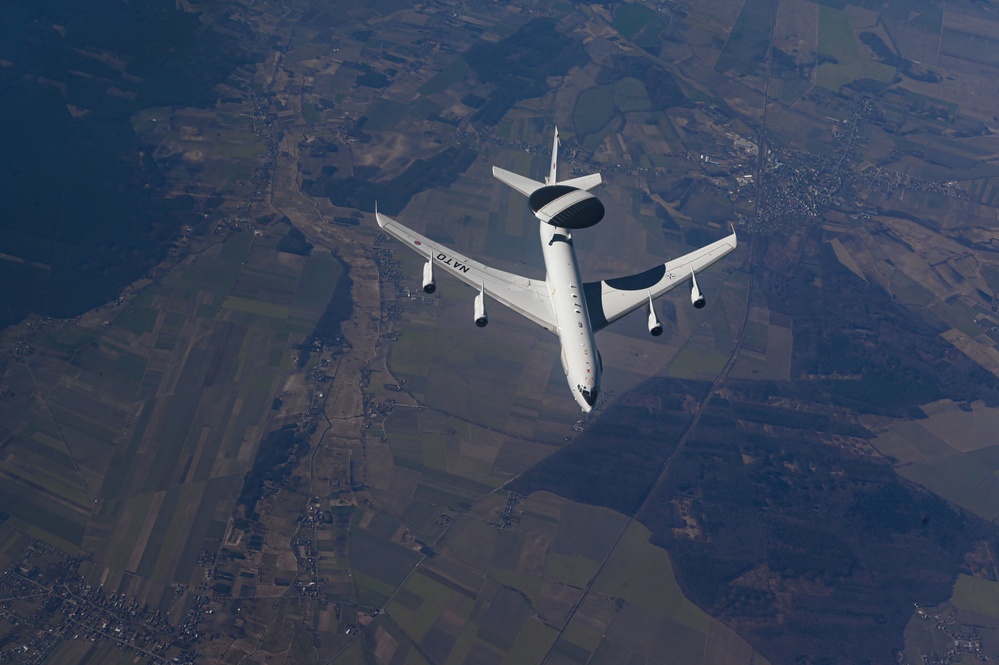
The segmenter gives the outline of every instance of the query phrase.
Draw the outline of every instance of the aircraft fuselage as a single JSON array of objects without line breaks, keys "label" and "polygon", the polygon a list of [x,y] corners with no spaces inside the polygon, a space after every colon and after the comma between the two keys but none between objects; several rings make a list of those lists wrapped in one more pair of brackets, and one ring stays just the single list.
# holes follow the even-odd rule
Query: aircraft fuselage
[{"label": "aircraft fuselage", "polygon": [[422,271],[423,292],[435,293],[434,266],[443,266],[449,274],[478,290],[473,303],[473,322],[480,328],[487,325],[486,298],[493,299],[559,337],[561,349],[561,363],[574,399],[584,412],[590,412],[595,405],[600,389],[602,365],[593,334],[638,308],[647,307],[650,335],[662,334],[662,326],[655,313],[652,301],[681,284],[690,284],[692,305],[697,309],[705,305],[695,275],[737,248],[734,228],[730,236],[639,273],[595,282],[583,283],[572,241],[573,230],[586,229],[600,222],[606,213],[603,204],[589,191],[602,183],[601,174],[595,173],[559,181],[557,177],[558,133],[556,129],[549,172],[542,182],[493,166],[493,176],[528,198],[529,209],[540,222],[540,238],[546,273],[544,281],[496,269],[463,255],[376,212],[376,220],[380,227],[428,260]]},{"label": "aircraft fuselage", "polygon": [[546,268],[546,281],[561,346],[561,359],[566,378],[575,400],[584,412],[591,411],[600,390],[601,364],[586,303],[582,280],[577,262],[570,231],[541,222],[540,227],[541,244]]}]

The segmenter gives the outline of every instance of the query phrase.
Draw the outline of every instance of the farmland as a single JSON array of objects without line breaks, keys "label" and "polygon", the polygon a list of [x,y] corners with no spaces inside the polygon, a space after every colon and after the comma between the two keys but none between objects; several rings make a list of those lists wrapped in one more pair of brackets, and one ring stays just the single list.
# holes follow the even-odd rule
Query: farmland
[{"label": "farmland", "polygon": [[[77,22],[45,16],[33,23],[74,72],[5,54],[1,69],[82,124],[114,116],[131,132],[110,151],[149,171],[157,234],[147,247],[164,261],[142,264],[90,312],[62,320],[33,315],[0,338],[0,558],[17,620],[43,616],[55,632],[50,662],[123,662],[156,647],[192,662],[496,663],[715,662],[889,662],[903,652],[911,662],[976,639],[987,653],[994,635],[995,534],[999,457],[992,439],[999,402],[999,262],[994,255],[997,147],[993,136],[996,21],[979,3],[918,1],[901,11],[874,3],[736,0],[708,3],[417,5],[381,0],[344,11],[333,2],[182,4],[163,15],[225,49],[189,95],[150,95],[128,48],[84,43]],[[655,303],[666,331],[652,339],[640,313],[599,334],[605,378],[598,408],[585,418],[568,398],[555,339],[491,301],[486,329],[471,325],[473,289],[442,278],[433,297],[419,290],[422,260],[379,232],[370,216],[374,203],[414,229],[500,269],[543,278],[536,226],[521,196],[491,178],[492,164],[540,179],[548,170],[552,126],[561,128],[560,174],[602,173],[605,222],[573,237],[586,280],[611,278],[653,266],[737,230],[740,250],[697,278],[709,305],[694,310],[683,287]],[[19,228],[4,234],[4,274],[60,277],[63,235]],[[0,650],[39,649],[23,624],[3,621]],[[133,612],[142,618],[75,641],[74,611],[111,626]],[[143,185],[120,174],[116,191],[145,196]],[[96,272],[77,279],[80,294],[97,284]],[[141,225],[116,252],[145,241]],[[69,185],[51,201],[76,200]]]}]

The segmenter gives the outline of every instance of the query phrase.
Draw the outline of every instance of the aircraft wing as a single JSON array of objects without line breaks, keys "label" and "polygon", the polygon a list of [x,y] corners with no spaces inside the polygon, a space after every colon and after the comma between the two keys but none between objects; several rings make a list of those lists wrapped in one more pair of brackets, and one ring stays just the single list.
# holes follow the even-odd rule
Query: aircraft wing
[{"label": "aircraft wing", "polygon": [[736,233],[730,235],[683,256],[638,274],[584,284],[584,292],[592,326],[595,332],[600,330],[634,310],[647,304],[650,298],[655,299],[677,286],[690,280],[692,273],[698,273],[736,249],[737,245]]},{"label": "aircraft wing", "polygon": [[436,273],[443,271],[478,289],[482,289],[484,293],[554,334],[557,329],[546,284],[543,280],[534,280],[511,273],[492,268],[458,253],[402,225],[381,213],[376,212],[376,219],[382,229],[431,261]]}]

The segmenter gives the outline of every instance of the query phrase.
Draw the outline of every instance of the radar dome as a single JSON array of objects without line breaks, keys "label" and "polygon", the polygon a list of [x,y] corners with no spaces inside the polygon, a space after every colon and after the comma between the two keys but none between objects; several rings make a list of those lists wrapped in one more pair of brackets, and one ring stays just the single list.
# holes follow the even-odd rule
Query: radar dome
[{"label": "radar dome", "polygon": [[538,219],[553,226],[569,229],[581,229],[593,226],[601,221],[604,215],[604,207],[598,199],[587,191],[566,185],[550,185],[538,189],[529,195],[529,206]]}]

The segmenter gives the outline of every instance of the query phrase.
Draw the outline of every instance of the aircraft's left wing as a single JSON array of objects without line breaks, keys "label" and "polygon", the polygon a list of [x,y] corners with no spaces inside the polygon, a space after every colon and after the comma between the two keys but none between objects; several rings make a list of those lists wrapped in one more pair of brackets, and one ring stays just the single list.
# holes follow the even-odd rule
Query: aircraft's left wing
[{"label": "aircraft's left wing", "polygon": [[584,283],[584,292],[592,326],[595,333],[634,310],[647,304],[650,297],[654,300],[680,284],[689,282],[694,274],[700,272],[736,249],[737,239],[734,230],[731,235],[683,256],[638,274],[596,282]]},{"label": "aircraft's left wing", "polygon": [[557,327],[544,280],[534,280],[511,273],[492,268],[462,255],[402,225],[381,213],[376,212],[376,219],[382,229],[431,261],[437,273],[442,270],[477,289],[481,289],[489,296],[554,334]]}]

